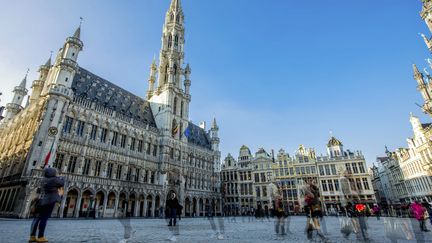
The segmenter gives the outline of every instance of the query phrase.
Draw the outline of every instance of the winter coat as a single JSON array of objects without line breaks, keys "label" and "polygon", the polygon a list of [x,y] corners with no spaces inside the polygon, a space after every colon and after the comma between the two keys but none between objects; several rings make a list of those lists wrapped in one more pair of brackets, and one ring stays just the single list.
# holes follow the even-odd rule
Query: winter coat
[{"label": "winter coat", "polygon": [[424,220],[424,217],[426,209],[419,203],[413,203],[410,208],[413,216],[418,220]]},{"label": "winter coat", "polygon": [[170,209],[174,209],[174,208],[178,210],[179,210],[180,205],[177,198],[175,197],[176,198],[172,198],[168,199],[166,207]]},{"label": "winter coat", "polygon": [[44,171],[44,179],[42,180],[41,189],[42,187],[41,196],[39,203],[40,206],[47,205],[57,202],[61,202],[61,197],[58,192],[58,189],[64,186],[64,179],[60,177],[57,177],[57,172],[55,168],[45,168]]}]

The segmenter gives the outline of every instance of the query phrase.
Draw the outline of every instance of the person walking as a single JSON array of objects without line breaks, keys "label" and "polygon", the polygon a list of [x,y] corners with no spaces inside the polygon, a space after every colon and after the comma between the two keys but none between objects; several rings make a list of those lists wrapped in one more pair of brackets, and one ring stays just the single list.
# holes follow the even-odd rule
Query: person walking
[{"label": "person walking", "polygon": [[319,189],[315,184],[314,180],[308,180],[307,184],[304,190],[304,202],[305,204],[304,209],[307,215],[306,233],[309,240],[312,240],[313,236],[313,231],[316,231],[318,236],[320,237],[322,241],[326,242],[327,240],[322,233],[320,225],[319,218],[322,212]]},{"label": "person walking", "polygon": [[372,209],[373,214],[376,216],[377,220],[380,220],[381,212],[381,210],[379,206],[377,205],[379,204],[374,204],[373,208]]},{"label": "person walking", "polygon": [[179,203],[175,193],[174,192],[170,195],[172,196],[167,200],[167,206],[166,204],[167,210],[167,211],[169,214],[169,222],[168,226],[176,226],[177,212],[177,211],[179,207]]},{"label": "person walking", "polygon": [[[57,177],[57,172],[55,168],[45,168],[43,172],[44,172],[44,177],[41,183],[41,193],[40,197],[36,206],[36,216],[33,221],[31,226],[31,230],[29,242],[49,242],[45,236],[45,230],[47,222],[51,215],[55,205],[57,202],[61,202],[62,197],[64,193],[64,179],[60,177]],[[38,235],[36,239],[37,230],[38,231]]]},{"label": "person walking", "polygon": [[431,225],[432,225],[432,207],[429,202],[425,199],[423,199],[422,204],[422,205],[426,210],[428,214]]},{"label": "person walking", "polygon": [[411,213],[417,221],[419,221],[420,230],[426,232],[430,231],[426,228],[425,222],[425,218],[426,210],[423,206],[418,200],[415,200],[411,205],[410,207]]}]

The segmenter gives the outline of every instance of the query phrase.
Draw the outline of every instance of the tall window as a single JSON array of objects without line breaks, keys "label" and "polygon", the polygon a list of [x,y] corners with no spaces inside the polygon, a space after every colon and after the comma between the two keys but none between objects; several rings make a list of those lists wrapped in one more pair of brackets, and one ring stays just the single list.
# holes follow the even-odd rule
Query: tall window
[{"label": "tall window", "polygon": [[84,121],[82,121],[78,120],[78,122],[76,130],[76,135],[82,137],[83,135],[83,133],[85,125]]},{"label": "tall window", "polygon": [[350,163],[346,163],[345,166],[346,166],[346,170],[348,173],[352,173]]},{"label": "tall window", "polygon": [[178,100],[176,96],[174,99],[173,108],[173,114],[177,114],[177,104]]},{"label": "tall window", "polygon": [[66,118],[65,123],[63,127],[63,132],[65,133],[69,133],[67,134],[71,133],[72,126],[73,122],[73,118],[72,118],[68,116],[66,116]]},{"label": "tall window", "polygon": [[185,102],[181,101],[180,113],[180,117],[183,117],[184,109],[184,103]]},{"label": "tall window", "polygon": [[167,83],[168,82],[169,72],[169,65],[167,64],[165,68],[165,75],[164,82]]},{"label": "tall window", "polygon": [[94,176],[100,176],[102,161],[96,161],[95,169],[94,174]]},{"label": "tall window", "polygon": [[361,190],[362,188],[362,186],[361,179],[359,178],[354,179],[356,180],[356,185],[358,190]]},{"label": "tall window", "polygon": [[365,168],[362,162],[361,162],[359,163],[358,164],[360,170],[360,173],[365,173]]},{"label": "tall window", "polygon": [[335,164],[332,164],[331,167],[332,175],[336,175],[337,173],[336,169]]},{"label": "tall window", "polygon": [[330,175],[331,174],[330,171],[330,166],[329,165],[325,165],[325,171],[326,175]]},{"label": "tall window", "polygon": [[92,125],[90,136],[90,139],[95,140],[96,138],[97,132],[97,128],[99,128],[95,125]]},{"label": "tall window", "polygon": [[358,170],[357,163],[352,163],[352,165],[353,173],[357,174],[358,172]]},{"label": "tall window", "polygon": [[363,184],[365,190],[370,190],[369,184],[367,178],[362,178]]},{"label": "tall window", "polygon": [[255,182],[259,182],[259,175],[260,174],[256,173],[255,172],[254,177]]},{"label": "tall window", "polygon": [[83,170],[82,174],[85,175],[89,175],[90,170],[91,160],[89,159],[85,159],[84,164]]},{"label": "tall window", "polygon": [[140,169],[138,167],[135,171],[135,175],[134,180],[136,182],[138,182],[140,173]]},{"label": "tall window", "polygon": [[144,141],[140,140],[138,142],[138,152],[142,153],[143,151],[143,142]]},{"label": "tall window", "polygon": [[332,180],[328,180],[328,185],[329,191],[334,191],[333,183]]},{"label": "tall window", "polygon": [[155,182],[155,173],[153,170],[151,173],[151,183],[154,184]]},{"label": "tall window", "polygon": [[257,197],[261,197],[260,191],[260,187],[258,186],[256,186],[256,195]]},{"label": "tall window", "polygon": [[338,191],[339,191],[339,180],[335,179],[332,181],[334,182],[335,190]]},{"label": "tall window", "polygon": [[120,144],[122,148],[125,148],[126,140],[126,135],[122,134],[121,135],[121,142],[120,140],[121,144]]},{"label": "tall window", "polygon": [[171,48],[172,44],[172,36],[173,35],[169,34],[168,41],[168,48]]},{"label": "tall window", "polygon": [[126,180],[130,181],[131,179],[132,169],[133,168],[129,167],[127,172],[126,179]]},{"label": "tall window", "polygon": [[67,172],[70,173],[74,173],[75,171],[76,164],[77,160],[77,157],[75,156],[71,156],[69,160],[69,162],[67,168]]},{"label": "tall window", "polygon": [[157,156],[157,145],[153,145],[153,156]]},{"label": "tall window", "polygon": [[174,45],[177,49],[178,45],[178,39],[179,41],[178,35],[175,35],[174,41]]},{"label": "tall window", "polygon": [[102,128],[100,140],[101,142],[105,143],[106,141],[108,130],[106,128]]},{"label": "tall window", "polygon": [[263,193],[262,192],[264,198],[265,197],[267,196],[267,187],[265,186],[262,187],[262,191]]},{"label": "tall window", "polygon": [[122,165],[117,165],[117,168],[116,179],[121,179],[122,171]]},{"label": "tall window", "polygon": [[136,139],[135,138],[131,138],[130,150],[135,151],[135,145]]},{"label": "tall window", "polygon": [[118,134],[118,132],[114,131],[113,134],[112,138],[111,145],[116,146],[117,146]]},{"label": "tall window", "polygon": [[112,178],[113,164],[114,163],[108,163],[107,170],[107,178]]},{"label": "tall window", "polygon": [[58,153],[56,156],[56,158],[54,162],[53,167],[59,170],[60,172],[62,169],[64,158],[64,154],[62,154]]},{"label": "tall window", "polygon": [[323,191],[328,191],[327,182],[326,180],[321,180]]},{"label": "tall window", "polygon": [[177,80],[177,75],[178,69],[177,71],[177,66],[175,63],[173,67],[174,69],[174,81],[176,84]]}]

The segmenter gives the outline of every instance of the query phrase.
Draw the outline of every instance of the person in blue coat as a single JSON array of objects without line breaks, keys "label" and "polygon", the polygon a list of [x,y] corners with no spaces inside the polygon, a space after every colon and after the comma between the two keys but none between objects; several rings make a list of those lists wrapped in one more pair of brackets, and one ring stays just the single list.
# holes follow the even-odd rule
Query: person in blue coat
[{"label": "person in blue coat", "polygon": [[[36,207],[36,216],[33,221],[31,227],[30,239],[29,242],[48,242],[44,235],[47,222],[51,215],[53,210],[56,203],[61,201],[63,195],[64,179],[60,177],[57,177],[57,172],[55,168],[44,168],[44,177],[41,183],[41,194],[38,200]],[[39,229],[38,236],[36,239],[36,234]]]}]

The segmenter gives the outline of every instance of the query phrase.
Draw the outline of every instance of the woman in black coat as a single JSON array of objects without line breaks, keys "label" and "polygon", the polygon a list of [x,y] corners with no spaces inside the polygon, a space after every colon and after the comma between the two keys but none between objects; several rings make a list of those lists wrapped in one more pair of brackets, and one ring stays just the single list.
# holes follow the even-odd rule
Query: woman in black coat
[{"label": "woman in black coat", "polygon": [[[41,194],[36,207],[36,216],[32,223],[31,230],[30,238],[29,242],[49,242],[44,236],[44,234],[47,222],[52,213],[53,210],[56,203],[61,201],[63,194],[64,179],[56,176],[57,172],[55,168],[44,168],[44,177],[42,181],[41,188]],[[36,240],[36,233],[39,228],[38,236]]]}]

